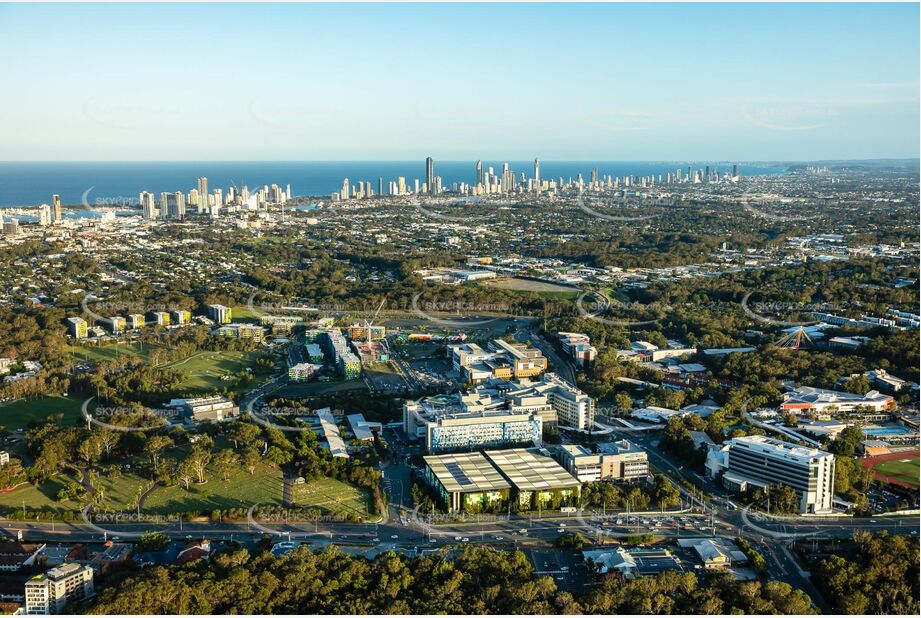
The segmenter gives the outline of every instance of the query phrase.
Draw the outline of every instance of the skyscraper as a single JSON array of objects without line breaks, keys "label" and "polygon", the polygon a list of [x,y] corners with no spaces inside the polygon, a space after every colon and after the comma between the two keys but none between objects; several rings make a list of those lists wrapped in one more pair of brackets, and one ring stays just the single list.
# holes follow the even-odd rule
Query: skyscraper
[{"label": "skyscraper", "polygon": [[342,188],[340,192],[340,198],[344,200],[349,199],[350,192],[350,188],[349,179],[345,178],[342,184]]},{"label": "skyscraper", "polygon": [[144,219],[153,219],[157,218],[156,200],[154,195],[147,191],[142,191],[140,194],[139,199],[142,211],[142,215]]},{"label": "skyscraper", "polygon": [[435,193],[434,170],[434,162],[432,157],[426,157],[426,182],[428,193],[434,195]]},{"label": "skyscraper", "polygon": [[38,210],[39,226],[47,226],[51,225],[52,219],[52,214],[51,207],[47,204],[41,204]]},{"label": "skyscraper", "polygon": [[481,185],[485,185],[484,178],[484,174],[482,162],[481,160],[478,160],[475,167],[476,171],[476,184]]},{"label": "skyscraper", "polygon": [[206,177],[200,177],[198,180],[198,194],[199,196],[197,212],[200,214],[204,214],[208,208],[208,197],[209,193],[208,186],[208,182]]},{"label": "skyscraper", "polygon": [[54,222],[59,223],[62,219],[62,208],[60,196],[57,194],[53,194],[52,201],[52,206],[53,212]]},{"label": "skyscraper", "polygon": [[382,177],[379,177],[378,182],[378,193],[379,197],[384,195],[383,186],[383,181]]},{"label": "skyscraper", "polygon": [[540,164],[539,159],[534,159],[534,176],[535,184],[539,186],[540,180]]}]

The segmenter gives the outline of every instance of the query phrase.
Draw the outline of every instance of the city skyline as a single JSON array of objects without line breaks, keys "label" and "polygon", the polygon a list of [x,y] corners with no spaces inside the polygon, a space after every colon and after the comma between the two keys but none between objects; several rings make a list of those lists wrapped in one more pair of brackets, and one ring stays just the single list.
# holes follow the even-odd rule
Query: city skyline
[{"label": "city skyline", "polygon": [[[795,161],[918,157],[918,5],[529,5],[347,5],[0,6],[1,77],[12,87],[0,107],[8,120],[0,160],[70,161],[415,160],[421,152],[442,161],[490,159],[599,160],[642,161],[682,160]],[[189,27],[195,23],[195,37],[216,43],[188,54]],[[27,37],[38,29],[44,33],[42,47],[28,44]],[[211,86],[183,94],[203,74]],[[176,96],[157,94],[171,82]]]}]

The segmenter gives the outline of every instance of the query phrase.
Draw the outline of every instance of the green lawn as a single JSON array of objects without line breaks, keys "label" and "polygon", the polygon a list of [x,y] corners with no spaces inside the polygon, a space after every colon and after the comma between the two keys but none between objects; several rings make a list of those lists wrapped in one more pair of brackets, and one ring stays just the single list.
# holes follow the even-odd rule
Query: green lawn
[{"label": "green lawn", "polygon": [[134,474],[121,472],[116,476],[99,471],[99,480],[98,484],[104,493],[104,502],[96,510],[101,511],[129,511],[136,508],[136,500],[140,492],[146,491],[152,481]]},{"label": "green lawn", "polygon": [[201,485],[192,484],[187,491],[183,486],[158,487],[146,499],[143,510],[148,513],[163,514],[186,512],[209,512],[217,509],[240,508],[247,508],[255,503],[267,505],[280,505],[282,501],[283,485],[281,470],[263,462],[252,476],[241,467],[234,470],[227,481],[222,480],[212,469],[208,471],[206,483]]},{"label": "green lawn", "polygon": [[0,512],[10,513],[9,512],[22,509],[23,505],[30,511],[57,512],[78,510],[85,505],[70,501],[60,502],[54,500],[58,492],[71,478],[57,475],[42,485],[37,487],[29,483],[24,484],[9,492],[0,492]]},{"label": "green lawn", "polygon": [[293,486],[293,501],[296,505],[317,510],[324,514],[341,513],[354,514],[365,518],[368,514],[369,493],[365,490],[331,478],[323,478],[309,481],[305,484]]},{"label": "green lawn", "polygon": [[921,464],[921,459],[917,456],[908,456],[903,459],[894,459],[880,462],[873,466],[873,470],[890,477],[909,483],[919,485],[919,464]]},{"label": "green lawn", "polygon": [[151,352],[156,346],[144,345],[139,343],[127,344],[122,343],[100,346],[75,346],[73,350],[73,360],[75,363],[82,364],[99,361],[110,361],[127,357],[137,358],[147,362]]},{"label": "green lawn", "polygon": [[81,407],[84,399],[68,396],[43,396],[32,399],[23,399],[10,402],[0,403],[0,424],[9,431],[15,431],[19,429],[26,429],[29,421],[41,421],[54,414],[62,413],[64,417],[63,422],[68,426],[73,425],[81,416]]},{"label": "green lawn", "polygon": [[[182,372],[186,377],[179,387],[179,391],[194,393],[209,393],[222,390],[230,384],[230,377],[241,372],[247,368],[252,368],[257,375],[266,376],[265,372],[257,367],[256,362],[260,355],[259,351],[247,352],[240,352],[228,351],[222,352],[204,351],[195,354],[185,359],[165,364],[164,368],[172,368]],[[246,390],[252,389],[253,385],[247,385]]]}]

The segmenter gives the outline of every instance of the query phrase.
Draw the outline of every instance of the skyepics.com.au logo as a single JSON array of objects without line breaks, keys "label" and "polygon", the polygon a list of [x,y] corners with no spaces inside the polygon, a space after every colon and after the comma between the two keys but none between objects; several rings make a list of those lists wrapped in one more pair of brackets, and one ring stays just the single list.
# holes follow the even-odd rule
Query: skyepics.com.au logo
[{"label": "skyepics.com.au logo", "polygon": [[140,198],[137,196],[97,196],[91,199],[90,194],[95,189],[95,185],[84,191],[81,196],[81,203],[85,209],[92,211],[97,208],[113,208],[136,209],[140,207]]},{"label": "skyepics.com.au logo", "polygon": [[[642,207],[635,208],[628,206],[627,201],[622,201],[619,205],[615,200],[606,198],[591,198],[587,199],[580,196],[573,200],[578,209],[594,218],[615,223],[626,223],[646,221],[660,216],[656,213],[644,212]],[[616,206],[616,210],[610,209]],[[601,208],[607,210],[599,210]]]},{"label": "skyepics.com.au logo", "polygon": [[757,292],[751,291],[745,294],[740,303],[743,312],[749,317],[757,321],[768,325],[785,327],[796,326],[807,326],[819,323],[823,315],[836,313],[841,308],[834,303],[824,302],[798,302],[774,301],[759,299]]},{"label": "skyepics.com.au logo", "polygon": [[469,211],[476,203],[468,200],[456,199],[447,200],[431,197],[424,200],[420,198],[413,198],[410,202],[414,209],[422,215],[427,218],[446,223],[453,223],[467,225],[486,221],[482,215]]},{"label": "skyepics.com.au logo", "polygon": [[[455,300],[440,301],[436,300],[420,300],[424,293],[420,292],[412,298],[411,307],[414,313],[424,319],[438,325],[453,328],[471,328],[489,324],[508,316],[510,306],[500,303],[473,303]],[[497,314],[502,314],[496,317],[486,318],[483,314]],[[444,314],[440,316],[435,314]]]},{"label": "skyepics.com.au logo", "polygon": [[804,203],[800,202],[795,203],[781,200],[776,196],[764,194],[743,193],[737,200],[745,211],[762,219],[777,223],[792,223],[817,219],[819,215],[802,210],[809,207]]},{"label": "skyepics.com.au logo", "polygon": [[95,397],[91,397],[82,404],[81,411],[83,418],[89,424],[104,429],[126,433],[152,431],[170,428],[181,423],[181,413],[176,409],[161,409],[141,407],[116,406],[112,407],[102,406],[91,409],[91,404]]},{"label": "skyepics.com.au logo", "polygon": [[163,313],[170,313],[186,310],[179,305],[170,303],[152,303],[124,300],[102,300],[89,293],[85,293],[80,303],[82,312],[98,322],[107,323],[115,330],[115,324],[110,323],[113,317],[121,317],[133,315],[145,316],[150,314]]},{"label": "skyepics.com.au logo", "polygon": [[634,301],[624,302],[609,298],[603,291],[594,289],[583,291],[576,300],[576,308],[581,316],[607,325],[621,327],[634,327],[654,324],[665,318],[674,309],[670,304],[657,302],[643,303]]}]

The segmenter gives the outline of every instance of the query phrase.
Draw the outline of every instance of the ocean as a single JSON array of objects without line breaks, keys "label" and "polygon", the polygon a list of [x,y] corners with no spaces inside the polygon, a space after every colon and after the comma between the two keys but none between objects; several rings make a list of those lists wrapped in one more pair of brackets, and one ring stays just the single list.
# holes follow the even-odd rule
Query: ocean
[{"label": "ocean", "polygon": [[[0,207],[36,207],[43,203],[51,203],[52,195],[59,194],[64,205],[90,207],[136,203],[139,192],[187,191],[196,187],[198,176],[208,177],[209,189],[247,186],[251,189],[275,183],[283,187],[290,183],[293,196],[327,196],[341,187],[344,177],[354,186],[360,181],[370,181],[376,194],[378,178],[383,178],[385,190],[389,181],[404,176],[410,188],[417,177],[422,182],[425,177],[425,160],[412,161],[248,162],[0,162]],[[733,163],[697,162],[582,162],[541,160],[541,178],[574,178],[581,172],[587,181],[595,167],[600,176],[633,176],[664,175],[677,169],[703,169],[707,166],[720,171],[729,171]],[[435,174],[441,176],[447,189],[455,182],[473,183],[475,179],[475,161],[435,161]],[[782,173],[787,168],[753,164],[739,164],[742,175],[758,175]],[[509,166],[519,178],[522,171],[528,177],[533,176],[533,161],[509,161]],[[503,162],[483,160],[484,170],[491,166],[500,175]]]}]

